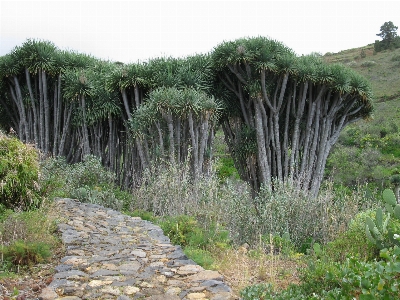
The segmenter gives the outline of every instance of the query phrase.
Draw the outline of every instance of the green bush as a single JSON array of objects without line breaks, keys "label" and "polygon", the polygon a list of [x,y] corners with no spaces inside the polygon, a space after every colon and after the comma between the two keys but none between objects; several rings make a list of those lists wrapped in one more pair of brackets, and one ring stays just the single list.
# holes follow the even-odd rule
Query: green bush
[{"label": "green bush", "polygon": [[367,239],[365,231],[365,222],[367,216],[375,219],[375,210],[367,210],[359,213],[353,218],[349,225],[348,229],[344,232],[339,234],[337,238],[327,244],[325,250],[326,255],[333,261],[339,261],[343,262],[349,256],[353,256],[363,261],[368,261],[374,258],[376,258],[379,253],[379,249]]},{"label": "green bush", "polygon": [[43,162],[41,167],[42,173],[42,185],[48,194],[53,197],[64,197],[75,198],[82,202],[94,203],[117,210],[121,210],[125,209],[131,204],[132,196],[127,192],[120,189],[115,182],[115,175],[104,168],[101,164],[100,159],[88,154],[82,162],[74,164],[67,164],[64,158],[60,157],[55,159],[51,158]]},{"label": "green bush", "polygon": [[51,256],[50,247],[49,245],[42,242],[26,242],[22,240],[17,240],[11,244],[0,249],[0,253],[1,253],[4,261],[9,262],[16,267],[32,266],[34,264],[41,263]]},{"label": "green bush", "polygon": [[223,182],[227,179],[232,178],[239,179],[240,177],[236,168],[235,168],[233,159],[230,157],[223,157],[218,160],[218,163],[216,169],[217,174],[221,181]]},{"label": "green bush", "polygon": [[41,198],[39,194],[39,172],[38,153],[32,146],[24,144],[16,138],[5,136],[0,131],[0,204],[7,208],[21,208],[25,210],[39,207],[41,203]]},{"label": "green bush", "polygon": [[163,217],[157,222],[164,232],[170,239],[172,243],[185,247],[189,246],[206,250],[215,246],[224,247],[229,244],[229,233],[222,227],[215,224],[206,228],[202,227],[194,217],[183,215],[172,217]]},{"label": "green bush", "polygon": [[195,247],[191,246],[184,247],[184,251],[185,255],[194,261],[201,266],[206,269],[213,269],[214,259],[209,251]]},{"label": "green bush", "polygon": [[301,270],[301,277],[302,283],[298,285],[291,284],[287,289],[280,291],[275,291],[272,285],[268,284],[260,284],[247,287],[241,291],[241,295],[244,300],[265,299],[279,299],[283,300],[300,299],[320,299],[318,300],[330,299],[399,299],[400,295],[399,285],[400,271],[400,248],[394,247],[395,248],[381,250],[380,254],[381,260],[376,260],[369,262],[364,262],[354,257],[348,257],[344,263],[334,263],[315,258],[310,260],[308,267]]}]

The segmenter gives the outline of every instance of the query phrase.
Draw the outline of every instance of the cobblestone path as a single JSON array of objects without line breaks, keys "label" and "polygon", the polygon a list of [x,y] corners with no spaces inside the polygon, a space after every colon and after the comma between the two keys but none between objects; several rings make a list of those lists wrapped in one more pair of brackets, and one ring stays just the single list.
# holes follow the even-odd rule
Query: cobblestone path
[{"label": "cobblestone path", "polygon": [[216,271],[206,270],[186,257],[180,247],[172,245],[159,227],[142,219],[128,216],[121,213],[98,205],[82,203],[69,199],[57,199],[57,206],[63,219],[59,226],[66,249],[66,256],[61,260],[61,264],[56,267],[56,273],[52,282],[47,288],[43,289],[40,296],[43,300],[58,299],[70,300],[89,299],[116,299],[120,300],[133,299],[173,300],[178,299],[211,299],[209,300],[235,299],[231,290],[223,281],[223,277]]}]

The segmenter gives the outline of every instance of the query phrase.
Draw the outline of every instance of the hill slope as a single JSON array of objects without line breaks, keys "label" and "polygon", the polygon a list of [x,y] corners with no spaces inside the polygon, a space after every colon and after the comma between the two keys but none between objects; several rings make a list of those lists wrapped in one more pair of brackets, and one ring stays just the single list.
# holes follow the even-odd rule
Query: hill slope
[{"label": "hill slope", "polygon": [[328,161],[327,175],[332,178],[334,182],[349,185],[362,182],[373,182],[381,188],[388,185],[391,175],[400,174],[400,49],[382,51],[375,54],[373,45],[368,45],[364,47],[345,50],[338,53],[327,53],[322,57],[326,62],[345,64],[367,78],[371,83],[375,100],[373,117],[369,120],[361,121],[345,128]]}]

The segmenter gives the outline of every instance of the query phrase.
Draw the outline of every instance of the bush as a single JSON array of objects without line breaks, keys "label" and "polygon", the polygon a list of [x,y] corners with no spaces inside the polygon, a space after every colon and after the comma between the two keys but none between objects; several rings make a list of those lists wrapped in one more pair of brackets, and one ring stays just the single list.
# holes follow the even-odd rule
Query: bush
[{"label": "bush", "polygon": [[130,207],[131,211],[139,210],[150,211],[157,216],[176,216],[185,215],[194,217],[201,227],[208,230],[216,224],[220,224],[229,231],[229,236],[235,245],[242,245],[246,243],[251,247],[256,248],[260,247],[260,237],[269,235],[280,236],[287,232],[290,236],[290,240],[297,250],[304,244],[310,244],[312,240],[324,243],[332,240],[337,236],[337,232],[345,231],[352,217],[362,209],[369,206],[369,200],[360,192],[345,194],[335,194],[331,186],[323,188],[317,198],[311,197],[295,183],[290,184],[274,183],[274,190],[265,187],[254,200],[248,185],[242,182],[231,179],[221,183],[217,176],[212,176],[200,178],[194,183],[188,175],[186,168],[171,167],[151,173],[156,175],[145,177],[144,184],[134,191],[134,200]]},{"label": "bush", "polygon": [[41,203],[41,199],[39,193],[39,172],[38,153],[32,146],[24,144],[16,138],[6,136],[0,132],[0,183],[1,187],[0,200],[0,204],[7,208],[20,208],[25,210],[39,207]]},{"label": "bush", "polygon": [[343,262],[349,256],[357,257],[360,261],[368,261],[377,257],[379,253],[379,249],[367,239],[365,230],[366,218],[367,217],[375,218],[375,210],[368,210],[363,212],[358,213],[349,224],[349,228],[343,233],[339,234],[337,238],[327,244],[325,251],[330,260]]},{"label": "bush", "polygon": [[57,229],[55,216],[51,212],[55,204],[51,203],[48,205],[43,205],[39,209],[28,211],[15,212],[10,210],[5,210],[0,216],[0,249],[2,260],[0,263],[0,272],[16,272],[21,267],[28,267],[34,264],[45,261],[50,255],[50,250],[62,248],[59,240],[55,233]]},{"label": "bush", "polygon": [[321,189],[319,197],[312,197],[305,191],[301,187],[298,183],[285,183],[273,182],[273,188],[267,187],[262,188],[258,196],[255,200],[255,208],[258,214],[252,231],[256,234],[266,234],[281,235],[285,233],[289,233],[291,242],[299,249],[305,244],[309,244],[310,240],[324,244],[334,239],[338,233],[345,230],[353,215],[357,213],[360,209],[360,199],[361,195],[353,196],[335,194],[331,185]]},{"label": "bush", "polygon": [[361,67],[371,67],[375,65],[377,63],[374,61],[365,61],[361,63]]},{"label": "bush", "polygon": [[51,256],[50,247],[46,244],[42,242],[26,242],[21,240],[17,240],[11,244],[0,249],[0,254],[1,252],[4,262],[10,262],[14,267],[26,266],[30,266],[34,264],[41,263]]},{"label": "bush", "polygon": [[180,215],[182,216],[170,217],[163,217],[157,222],[164,232],[170,239],[173,244],[176,244],[184,247],[189,246],[196,248],[200,248],[205,250],[217,246],[223,247],[229,244],[229,233],[222,227],[215,224],[207,228],[202,227],[193,216]]},{"label": "bush", "polygon": [[48,194],[53,197],[68,197],[77,199],[82,202],[95,203],[107,207],[118,210],[126,209],[132,200],[132,196],[127,192],[120,189],[115,183],[115,175],[104,168],[101,164],[100,159],[91,155],[87,155],[82,162],[74,164],[67,164],[64,158],[49,159],[43,162],[41,167],[42,173],[42,185]]}]

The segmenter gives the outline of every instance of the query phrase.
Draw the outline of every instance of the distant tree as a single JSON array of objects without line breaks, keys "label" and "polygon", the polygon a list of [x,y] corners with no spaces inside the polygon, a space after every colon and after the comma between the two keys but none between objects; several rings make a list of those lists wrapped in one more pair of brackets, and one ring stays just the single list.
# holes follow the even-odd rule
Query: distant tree
[{"label": "distant tree", "polygon": [[376,51],[382,50],[387,49],[394,45],[397,36],[397,32],[398,27],[394,25],[392,21],[388,21],[390,22],[385,22],[380,28],[380,33],[376,34],[376,35],[381,37],[383,41],[379,42],[380,45],[379,50],[376,49]]}]

